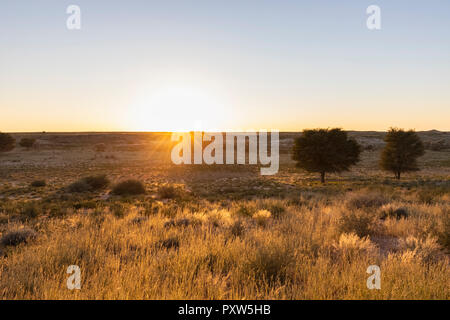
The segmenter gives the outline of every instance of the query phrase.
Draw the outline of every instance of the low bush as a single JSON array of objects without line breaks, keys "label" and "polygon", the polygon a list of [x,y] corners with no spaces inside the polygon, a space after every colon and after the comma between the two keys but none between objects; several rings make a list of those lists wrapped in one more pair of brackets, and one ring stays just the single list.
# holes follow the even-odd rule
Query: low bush
[{"label": "low bush", "polygon": [[68,186],[68,191],[73,192],[87,192],[100,190],[106,188],[109,184],[110,183],[108,178],[104,175],[99,175],[95,176],[91,176],[85,177],[73,183]]},{"label": "low bush", "polygon": [[355,193],[357,194],[352,194],[346,202],[347,207],[352,208],[360,209],[371,208],[377,208],[382,206],[387,203],[389,203],[387,199],[381,195],[376,193]]},{"label": "low bush", "polygon": [[178,197],[180,194],[180,190],[177,188],[173,186],[169,185],[167,185],[159,187],[158,192],[158,196],[162,199],[172,199]]},{"label": "low bush", "polygon": [[406,218],[410,215],[409,214],[406,208],[402,207],[398,207],[394,205],[390,204],[388,204],[381,207],[380,212],[380,219],[384,220],[387,218],[394,218],[398,220],[402,218]]},{"label": "low bush", "polygon": [[116,195],[134,195],[145,194],[145,188],[142,182],[141,182],[137,180],[127,180],[122,182],[121,182],[114,186],[112,193]]},{"label": "low bush", "polygon": [[337,226],[339,233],[354,233],[360,237],[364,237],[370,234],[372,230],[371,228],[374,221],[373,217],[366,213],[365,212],[352,210],[353,211],[347,211],[342,214],[338,221]]},{"label": "low bush", "polygon": [[0,243],[5,246],[16,246],[22,243],[26,243],[36,238],[37,235],[35,231],[30,229],[19,229],[21,230],[11,231],[7,233],[0,239]]},{"label": "low bush", "polygon": [[44,180],[36,180],[32,182],[31,182],[30,186],[33,187],[42,187],[46,186],[46,181]]}]

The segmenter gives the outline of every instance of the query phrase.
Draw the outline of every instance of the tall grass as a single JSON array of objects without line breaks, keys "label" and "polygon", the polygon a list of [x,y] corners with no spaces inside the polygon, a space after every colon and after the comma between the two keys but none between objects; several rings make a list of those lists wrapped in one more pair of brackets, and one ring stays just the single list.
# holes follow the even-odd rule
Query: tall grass
[{"label": "tall grass", "polygon": [[[79,210],[64,218],[50,218],[37,228],[38,233],[34,240],[16,247],[6,246],[2,249],[6,254],[0,258],[0,298],[7,299],[435,299],[449,299],[448,280],[450,276],[449,259],[444,247],[449,206],[446,202],[430,205],[418,200],[400,204],[409,214],[404,218],[388,217],[382,221],[378,210],[389,201],[395,204],[395,199],[376,198],[371,194],[368,198],[349,203],[347,195],[337,195],[324,201],[322,197],[302,198],[302,206],[295,201],[274,199],[231,202],[224,207],[217,203],[205,203],[187,208],[173,209],[169,215],[163,210],[173,207],[172,203],[160,204],[162,210],[147,212],[147,207],[130,205],[112,209]],[[77,265],[82,269],[82,290],[68,290],[66,286],[67,275],[66,270],[69,265]],[[366,288],[367,267],[373,264],[381,266],[381,290],[370,290]],[[396,239],[395,244],[386,248],[383,239]]]}]

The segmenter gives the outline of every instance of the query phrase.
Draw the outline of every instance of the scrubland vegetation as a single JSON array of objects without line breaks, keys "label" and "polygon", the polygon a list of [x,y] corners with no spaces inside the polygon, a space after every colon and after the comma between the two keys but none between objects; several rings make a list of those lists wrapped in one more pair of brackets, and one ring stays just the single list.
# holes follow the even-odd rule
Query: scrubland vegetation
[{"label": "scrubland vegetation", "polygon": [[[371,132],[352,135],[364,146],[360,163],[340,175],[330,173],[324,185],[315,176],[296,168],[289,152],[295,136],[282,136],[280,173],[273,176],[261,176],[255,166],[175,166],[170,164],[164,147],[167,137],[160,135],[97,136],[87,139],[57,135],[39,139],[40,149],[14,151],[1,155],[0,218],[0,297],[4,299],[449,299],[450,199],[450,151],[427,150],[419,164],[424,170],[403,175],[400,182],[377,168],[381,148],[376,144],[384,138]],[[71,264],[81,268],[82,290],[67,290],[67,270]],[[378,265],[381,269],[381,290],[369,290],[366,285],[368,265]],[[108,147],[100,153],[94,146],[102,142]]]}]

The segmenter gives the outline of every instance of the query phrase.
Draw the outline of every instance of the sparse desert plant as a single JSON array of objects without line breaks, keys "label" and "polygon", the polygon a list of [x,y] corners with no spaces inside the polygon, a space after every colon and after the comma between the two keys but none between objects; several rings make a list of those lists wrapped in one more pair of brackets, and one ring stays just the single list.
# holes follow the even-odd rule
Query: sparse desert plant
[{"label": "sparse desert plant", "polygon": [[92,189],[93,190],[100,190],[106,188],[109,184],[110,182],[106,175],[102,174],[103,175],[90,176],[83,178],[83,182],[84,180]]},{"label": "sparse desert plant", "polygon": [[110,211],[114,214],[113,215],[118,218],[122,218],[125,216],[127,208],[124,204],[120,203],[115,203],[110,207]]},{"label": "sparse desert plant", "polygon": [[346,202],[346,206],[351,209],[355,208],[358,209],[367,209],[365,208],[374,209],[380,207],[389,202],[385,197],[380,194],[371,192],[365,192],[363,193],[358,193],[350,194]]},{"label": "sparse desert plant", "polygon": [[286,209],[284,205],[283,205],[281,201],[275,201],[271,200],[273,201],[265,201],[261,206],[263,209],[268,210],[273,218],[277,219],[281,218],[286,211]]},{"label": "sparse desert plant", "polygon": [[437,238],[429,236],[425,239],[421,239],[411,236],[410,236],[405,239],[400,239],[400,246],[403,250],[407,252],[415,258],[420,260],[426,263],[434,262],[440,259],[443,255],[442,248],[438,243]]},{"label": "sparse desert plant", "polygon": [[30,186],[35,187],[42,187],[46,186],[46,181],[44,180],[34,180],[36,181],[32,181],[30,185]]},{"label": "sparse desert plant", "polygon": [[269,221],[271,217],[271,212],[267,210],[259,210],[253,215],[253,219],[255,220],[258,225],[262,226],[266,226]]},{"label": "sparse desert plant", "polygon": [[130,179],[130,180],[123,181],[115,185],[112,191],[113,194],[118,195],[135,195],[144,194],[145,192],[145,188],[143,183],[137,180]]},{"label": "sparse desert plant", "polygon": [[36,238],[37,234],[34,230],[26,228],[22,229],[8,232],[0,238],[0,243],[4,246],[16,246],[22,243],[26,243]]},{"label": "sparse desert plant", "polygon": [[171,199],[175,198],[179,196],[180,192],[179,188],[176,187],[171,185],[163,185],[165,186],[160,186],[158,189],[158,194],[161,199]]},{"label": "sparse desert plant", "polygon": [[340,235],[338,242],[333,244],[334,254],[340,258],[347,260],[352,260],[359,257],[364,256],[373,257],[377,254],[377,249],[374,243],[367,237],[360,238],[357,234],[353,233],[344,233]]},{"label": "sparse desert plant", "polygon": [[359,156],[361,152],[361,146],[353,139],[349,139],[346,132],[336,128],[334,129],[326,129],[304,130],[302,136],[296,139],[293,150],[293,159],[297,161],[297,166],[310,172],[316,172],[320,173],[321,182],[325,183],[325,173],[337,173],[349,170],[350,166],[356,164],[359,160]]},{"label": "sparse desert plant", "polygon": [[70,184],[67,188],[67,189],[69,192],[78,193],[85,192],[89,192],[92,190],[90,185],[85,182],[86,181],[80,180]]},{"label": "sparse desert plant", "polygon": [[235,212],[238,215],[246,217],[252,217],[253,215],[257,210],[256,206],[249,204],[243,203],[238,206]]},{"label": "sparse desert plant", "polygon": [[34,202],[28,202],[24,204],[21,210],[21,214],[27,217],[28,218],[34,218],[38,216],[41,211],[41,208]]},{"label": "sparse desert plant", "polygon": [[19,142],[19,144],[20,146],[25,148],[28,149],[32,148],[35,144],[36,143],[36,139],[34,138],[22,138]]},{"label": "sparse desert plant", "polygon": [[230,227],[230,231],[232,235],[232,236],[237,237],[241,236],[244,233],[245,229],[244,223],[240,220],[235,220]]},{"label": "sparse desert plant", "polygon": [[134,218],[131,221],[132,224],[140,225],[141,224],[147,221],[148,221],[148,217],[142,216],[138,216]]},{"label": "sparse desert plant", "polygon": [[339,233],[354,233],[360,237],[364,237],[371,234],[372,230],[372,226],[374,225],[374,218],[369,213],[359,210],[350,210],[342,213],[338,221],[337,226]]},{"label": "sparse desert plant", "polygon": [[383,170],[390,171],[394,173],[396,179],[400,179],[402,173],[419,170],[417,163],[417,158],[425,154],[424,146],[420,138],[413,130],[405,131],[401,129],[391,128],[386,135],[384,139],[386,144],[382,152],[380,160],[380,165]]},{"label": "sparse desert plant", "polygon": [[191,224],[191,220],[187,218],[181,218],[179,219],[172,219],[164,223],[164,227],[168,228],[169,227],[186,227],[190,225]]},{"label": "sparse desert plant", "polygon": [[12,150],[15,146],[15,139],[9,134],[0,132],[0,152],[7,152]]},{"label": "sparse desert plant", "polygon": [[98,175],[96,176],[91,176],[85,177],[73,183],[68,186],[68,191],[71,192],[84,192],[97,191],[105,188],[109,185],[109,181],[106,175]]},{"label": "sparse desert plant", "polygon": [[386,204],[380,208],[380,219],[384,220],[388,218],[393,218],[397,219],[406,218],[409,216],[408,210],[404,207],[398,206],[391,204]]},{"label": "sparse desert plant", "polygon": [[287,270],[289,265],[293,262],[294,254],[290,247],[276,243],[270,243],[268,244],[259,246],[244,265],[244,270],[256,281],[269,284],[280,283],[285,283],[287,280]]},{"label": "sparse desert plant", "polygon": [[157,242],[156,245],[157,248],[174,249],[178,249],[180,245],[180,241],[178,237],[170,237],[166,239],[163,239]]}]

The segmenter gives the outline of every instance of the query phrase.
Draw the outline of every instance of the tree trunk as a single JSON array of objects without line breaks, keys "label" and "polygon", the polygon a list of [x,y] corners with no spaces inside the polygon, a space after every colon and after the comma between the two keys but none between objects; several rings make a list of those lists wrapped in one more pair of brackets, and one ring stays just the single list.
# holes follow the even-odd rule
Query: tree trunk
[{"label": "tree trunk", "polygon": [[321,183],[323,183],[325,182],[325,172],[322,172],[320,173]]}]

